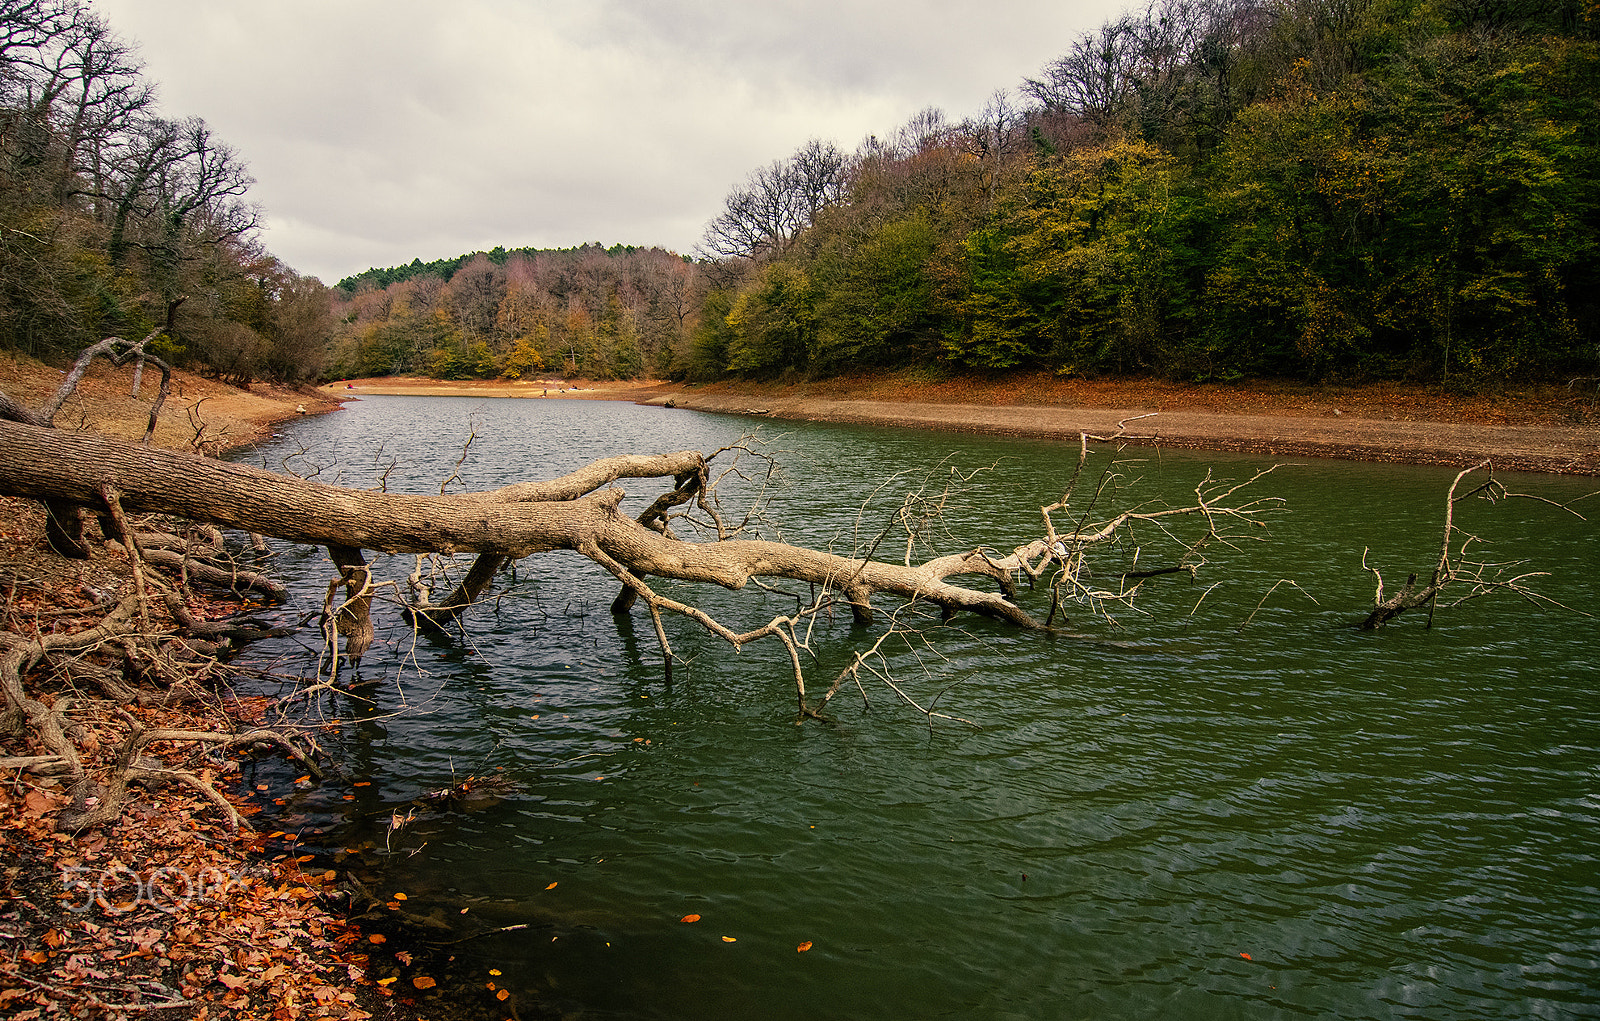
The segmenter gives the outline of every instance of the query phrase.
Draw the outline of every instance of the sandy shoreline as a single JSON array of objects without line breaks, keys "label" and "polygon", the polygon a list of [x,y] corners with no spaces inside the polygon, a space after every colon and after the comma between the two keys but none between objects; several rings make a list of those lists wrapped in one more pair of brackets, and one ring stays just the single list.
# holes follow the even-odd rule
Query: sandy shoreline
[{"label": "sandy shoreline", "polygon": [[[971,386],[887,386],[855,380],[799,385],[721,383],[703,386],[658,382],[438,381],[413,377],[347,381],[321,388],[331,401],[373,394],[611,400],[765,418],[849,423],[1078,442],[1079,434],[1110,435],[1123,424],[1131,441],[1188,449],[1459,466],[1490,460],[1500,469],[1600,476],[1600,423],[1581,399],[1568,400],[1557,387],[1465,399],[1412,388],[1204,387],[1154,383]],[[963,388],[978,400],[959,400]]]}]

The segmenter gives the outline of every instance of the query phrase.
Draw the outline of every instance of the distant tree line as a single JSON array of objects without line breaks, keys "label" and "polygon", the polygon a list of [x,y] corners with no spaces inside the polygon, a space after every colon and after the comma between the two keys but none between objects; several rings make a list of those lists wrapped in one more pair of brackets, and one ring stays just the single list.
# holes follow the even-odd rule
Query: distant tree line
[{"label": "distant tree line", "polygon": [[169,309],[176,309],[171,328],[155,348],[169,359],[237,382],[265,376],[288,380],[318,375],[332,327],[327,290],[314,278],[303,278],[261,249],[257,208],[246,197],[253,182],[243,161],[198,118],[169,119],[155,110],[155,85],[145,78],[139,58],[88,4],[75,0],[0,0],[0,345],[38,357],[59,356],[115,334],[134,341],[167,322]]},{"label": "distant tree line", "polygon": [[686,376],[814,374],[901,364],[942,365],[956,371],[1046,368],[1062,373],[1151,373],[1200,380],[1263,376],[1480,380],[1596,371],[1600,297],[1600,65],[1594,0],[1159,0],[1083,36],[1021,87],[1021,99],[999,92],[980,115],[956,123],[929,109],[886,138],[871,137],[848,157],[819,142],[749,175],[708,228],[701,254],[717,260],[689,346],[673,365]]},{"label": "distant tree line", "polygon": [[329,368],[334,376],[422,374],[440,378],[521,378],[543,373],[598,379],[669,375],[700,310],[702,269],[678,255],[660,249],[593,245],[561,250],[497,249],[432,263],[368,271],[340,282],[333,307],[338,325]]},{"label": "distant tree line", "polygon": [[[601,248],[597,243],[566,249],[539,249],[531,247],[508,249],[498,246],[486,252],[475,252],[424,263],[419,258],[406,265],[386,268],[372,268],[340,280],[336,286],[346,298],[363,289],[380,289],[421,276],[438,276],[447,283],[461,267],[481,256],[497,266],[503,266],[514,256],[530,258],[540,255],[560,256],[564,254],[576,254],[590,248]],[[605,250],[608,255],[615,256],[629,254],[640,249],[632,245],[615,244]]]}]

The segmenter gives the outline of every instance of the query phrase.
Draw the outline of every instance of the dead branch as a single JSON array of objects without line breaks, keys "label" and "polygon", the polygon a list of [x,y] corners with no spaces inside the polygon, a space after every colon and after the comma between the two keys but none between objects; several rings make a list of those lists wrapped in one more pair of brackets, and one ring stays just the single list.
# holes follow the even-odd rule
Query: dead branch
[{"label": "dead branch", "polygon": [[162,370],[162,380],[157,397],[152,404],[146,431],[141,442],[148,445],[154,432],[161,408],[170,392],[172,368],[165,361],[147,351],[147,345],[168,327],[157,327],[138,342],[132,344],[118,337],[108,337],[83,351],[59,388],[34,417],[16,419],[47,427],[53,424],[55,416],[74,392],[94,358],[103,357],[119,368],[135,358],[141,365],[147,360]]},{"label": "dead branch", "polygon": [[1248,617],[1239,626],[1238,630],[1241,631],[1250,624],[1268,599],[1278,588],[1284,585],[1288,585],[1300,592],[1317,605],[1322,605],[1293,579],[1280,579],[1266,592]]},{"label": "dead branch", "polygon": [[265,575],[233,566],[223,568],[199,559],[166,549],[143,547],[141,542],[143,562],[179,574],[185,582],[201,582],[240,595],[250,593],[274,602],[279,602],[287,598],[287,589],[283,584]]},{"label": "dead branch", "polygon": [[[359,548],[335,543],[328,546],[330,557],[340,571],[339,577],[330,583],[324,606],[324,634],[329,650],[336,650],[338,636],[345,636],[345,658],[353,663],[359,661],[374,641],[375,633],[371,618],[371,605],[376,589],[372,573]],[[334,604],[339,584],[345,585],[346,597],[341,603]],[[332,660],[336,671],[337,655],[335,651]]]},{"label": "dead branch", "polygon": [[[1131,462],[1111,461],[1088,496],[1075,508],[1076,489],[1082,480],[1090,440],[1109,442],[1124,437],[1121,432],[1105,438],[1081,434],[1079,458],[1062,498],[1041,508],[1043,536],[996,563],[999,568],[1020,571],[1034,583],[1050,572],[1051,608],[1046,624],[1053,623],[1064,603],[1071,602],[1109,620],[1111,604],[1131,609],[1144,580],[1179,573],[1194,578],[1208,561],[1206,551],[1214,545],[1234,549],[1255,530],[1265,528],[1264,514],[1283,505],[1281,497],[1267,497],[1238,501],[1237,496],[1282,465],[1259,470],[1243,481],[1214,478],[1209,469],[1194,489],[1195,502],[1175,507],[1138,504],[1105,517],[1095,517],[1096,508],[1113,501],[1136,482],[1122,473]],[[1113,550],[1132,562],[1121,570],[1101,569],[1097,557]],[[1201,526],[1193,535],[1181,536],[1174,529],[1179,519],[1195,519]],[[1075,520],[1068,528],[1058,528],[1054,515],[1075,510]],[[1152,542],[1139,542],[1137,529],[1147,526],[1153,529]],[[1140,560],[1159,556],[1158,566],[1140,568]],[[1096,577],[1115,578],[1115,588],[1096,583]]]},{"label": "dead branch", "polygon": [[[1588,616],[1592,614],[1569,607],[1531,589],[1524,583],[1531,578],[1546,576],[1547,572],[1512,573],[1522,562],[1495,562],[1477,558],[1471,547],[1486,544],[1478,536],[1461,531],[1455,524],[1456,505],[1465,499],[1480,498],[1493,503],[1509,499],[1525,499],[1550,506],[1587,521],[1570,503],[1563,504],[1535,495],[1508,491],[1494,474],[1491,461],[1485,460],[1460,471],[1454,478],[1446,494],[1438,558],[1425,585],[1417,586],[1417,573],[1411,573],[1402,589],[1385,599],[1385,585],[1379,569],[1367,563],[1367,550],[1363,549],[1362,568],[1375,577],[1374,607],[1357,626],[1362,630],[1375,630],[1407,611],[1428,606],[1428,627],[1432,626],[1441,593],[1452,586],[1465,592],[1445,605],[1446,609],[1498,592],[1513,592],[1529,600]],[[1485,471],[1486,479],[1469,491],[1457,493],[1463,482],[1471,473]]]},{"label": "dead branch", "polygon": [[[118,819],[132,784],[177,782],[193,788],[215,805],[236,829],[239,815],[209,782],[189,770],[173,767],[142,752],[154,741],[212,744],[224,747],[274,746],[320,775],[312,757],[284,732],[260,728],[238,733],[195,730],[147,729],[126,711],[115,710],[128,728],[128,738],[105,770],[93,772],[70,735],[75,727],[71,713],[105,703],[86,702],[69,694],[56,696],[50,704],[30,694],[23,678],[47,660],[86,653],[97,649],[146,640],[148,629],[133,623],[144,599],[136,589],[94,626],[71,634],[26,638],[11,632],[0,632],[0,688],[6,699],[0,715],[0,732],[29,735],[44,753],[0,758],[0,767],[65,777],[72,803],[57,819],[58,828],[76,831]],[[126,685],[118,685],[125,701],[141,701],[128,695]]]},{"label": "dead branch", "polygon": [[868,704],[868,696],[861,680],[864,673],[875,677],[894,692],[897,697],[924,717],[931,729],[936,718],[963,723],[978,730],[978,724],[965,718],[936,711],[932,704],[925,706],[905,690],[905,686],[889,663],[884,648],[892,642],[903,643],[909,647],[914,640],[933,652],[933,647],[923,629],[902,623],[898,615],[890,623],[889,627],[869,648],[853,653],[851,661],[837,676],[815,710],[804,709],[806,715],[820,717],[821,712],[848,681],[856,686],[864,705]]}]

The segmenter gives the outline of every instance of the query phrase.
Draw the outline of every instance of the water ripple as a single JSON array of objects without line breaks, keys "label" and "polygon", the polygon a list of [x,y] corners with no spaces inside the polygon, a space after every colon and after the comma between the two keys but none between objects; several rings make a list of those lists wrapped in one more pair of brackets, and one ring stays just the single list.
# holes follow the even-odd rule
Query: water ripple
[{"label": "water ripple", "polygon": [[[834,722],[797,727],[784,657],[756,646],[737,654],[681,627],[673,642],[692,659],[670,688],[660,682],[648,627],[617,626],[606,609],[613,581],[573,559],[527,562],[499,611],[469,621],[479,656],[445,645],[418,652],[427,675],[393,674],[378,688],[382,712],[417,706],[347,737],[346,753],[375,777],[345,835],[373,842],[372,819],[467,768],[504,768],[524,791],[484,810],[421,819],[412,845],[382,862],[419,903],[474,904],[471,918],[540,928],[467,943],[469,966],[498,967],[512,986],[580,1018],[1427,1018],[1574,1018],[1600,1015],[1600,848],[1600,669],[1590,628],[1495,599],[1373,634],[1348,628],[1372,593],[1361,546],[1392,576],[1429,561],[1447,470],[1327,463],[1274,473],[1271,486],[1295,508],[1280,537],[1206,570],[1225,584],[1195,609],[1202,587],[1150,585],[1139,616],[1112,625],[1075,615],[1076,634],[1045,639],[975,620],[939,639],[940,660],[924,674],[902,661],[908,685],[983,725],[927,727],[883,689],[835,702]],[[744,421],[615,405],[389,398],[297,427],[293,441],[336,445],[350,480],[372,477],[374,436],[407,466],[390,483],[432,492],[454,464],[467,423],[480,431],[463,474],[475,488],[568,469],[617,445],[717,448],[740,434]],[[1043,444],[795,425],[784,445],[807,452],[778,511],[789,534],[821,544],[847,532],[885,469],[933,465],[951,448],[966,467],[1008,458],[950,519],[958,541],[1020,542],[1059,483],[1060,449]],[[1536,546],[1497,552],[1538,555],[1563,603],[1598,606],[1594,531],[1541,518]],[[1162,454],[1140,470],[1176,500],[1212,462],[1223,474],[1253,471],[1249,458]],[[839,621],[823,638],[813,677],[836,671],[862,634]],[[760,616],[745,593],[695,592],[714,614]],[[311,600],[325,581],[310,556],[301,585]],[[1316,603],[1284,587],[1252,611],[1277,580],[1291,577]]]}]

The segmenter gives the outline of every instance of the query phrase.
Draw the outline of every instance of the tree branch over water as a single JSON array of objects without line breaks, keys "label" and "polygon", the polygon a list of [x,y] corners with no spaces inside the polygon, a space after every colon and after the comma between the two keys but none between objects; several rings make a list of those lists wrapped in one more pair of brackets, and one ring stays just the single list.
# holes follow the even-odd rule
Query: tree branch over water
[{"label": "tree branch over water", "polygon": [[[1476,497],[1493,503],[1511,499],[1523,499],[1542,503],[1587,521],[1570,503],[1562,504],[1530,494],[1509,491],[1494,475],[1491,461],[1484,460],[1457,473],[1446,494],[1439,554],[1428,582],[1419,587],[1413,572],[1399,591],[1385,599],[1385,583],[1379,570],[1367,563],[1367,550],[1363,550],[1362,567],[1376,578],[1375,605],[1358,627],[1362,630],[1375,630],[1409,610],[1428,607],[1428,627],[1432,625],[1441,594],[1452,589],[1454,598],[1442,605],[1445,610],[1496,592],[1511,592],[1537,604],[1556,606],[1588,617],[1592,614],[1565,605],[1533,590],[1527,584],[1530,579],[1550,576],[1546,571],[1519,571],[1527,562],[1496,562],[1484,559],[1473,548],[1487,545],[1482,538],[1459,528],[1455,522],[1457,504]],[[1467,477],[1481,470],[1486,476],[1483,482],[1464,492],[1458,492]]]},{"label": "tree branch over water", "polygon": [[[541,553],[571,550],[600,566],[623,587],[611,609],[622,615],[641,602],[649,614],[668,680],[677,656],[666,619],[680,617],[735,649],[768,639],[785,647],[801,717],[816,716],[845,685],[873,676],[928,720],[960,720],[907,690],[888,662],[890,649],[908,651],[928,668],[938,662],[929,638],[944,622],[965,611],[1028,631],[1052,631],[1072,606],[1113,623],[1152,578],[1197,575],[1214,554],[1259,537],[1281,498],[1255,495],[1254,487],[1278,464],[1236,481],[1206,473],[1180,505],[1133,498],[1142,461],[1114,457],[1098,474],[1090,471],[1090,443],[1116,445],[1128,438],[1129,419],[1110,435],[1080,434],[1076,460],[1060,497],[1040,507],[1038,537],[1006,551],[984,544],[948,553],[945,514],[991,466],[968,472],[940,464],[884,513],[872,504],[902,480],[892,476],[861,504],[846,550],[812,549],[766,538],[760,532],[776,464],[746,440],[706,455],[696,450],[605,457],[558,479],[525,481],[483,492],[413,495],[339,487],[310,478],[50,428],[47,417],[19,408],[0,394],[0,491],[62,507],[93,508],[136,567],[132,593],[82,638],[28,641],[3,631],[5,713],[11,729],[32,729],[46,758],[77,776],[80,801],[101,790],[103,807],[70,816],[88,822],[111,818],[139,764],[130,753],[116,777],[94,786],[72,750],[69,699],[49,707],[28,691],[27,671],[51,656],[55,641],[79,650],[143,634],[149,593],[159,593],[179,625],[198,627],[180,597],[193,575],[274,594],[266,579],[204,564],[185,553],[167,556],[133,515],[154,512],[326,548],[335,567],[322,612],[325,643],[315,691],[331,686],[341,663],[358,661],[373,643],[372,605],[380,590],[403,591],[399,579],[381,580],[366,552],[416,556],[403,605],[414,624],[445,630],[485,599],[505,564]],[[1508,491],[1494,476],[1463,494],[1463,481],[1487,462],[1461,472],[1449,488],[1440,557],[1430,584],[1384,599],[1382,576],[1368,628],[1435,600],[1450,585],[1467,587],[1451,605],[1502,589],[1539,599],[1524,583],[1537,575],[1468,556],[1477,539],[1455,527],[1454,507],[1467,497],[1539,499]],[[805,666],[820,626],[846,606],[857,625],[877,625],[876,600],[894,602],[877,637],[846,666],[814,706],[808,698]],[[764,592],[795,582],[794,607],[754,623],[731,624],[681,592],[670,593],[653,578]],[[442,602],[431,602],[443,555],[474,554],[472,567]],[[622,512],[626,479],[664,486],[637,516]],[[1019,602],[1018,576],[1049,589],[1049,611],[1041,620]],[[719,485],[733,480],[744,486],[749,507],[726,507]],[[154,568],[163,563],[183,576],[174,588]]]},{"label": "tree branch over water", "polygon": [[[873,623],[875,597],[892,597],[901,606],[938,607],[946,619],[965,611],[1033,631],[1051,628],[1064,601],[1102,610],[1108,600],[1130,605],[1143,579],[1166,573],[1195,573],[1209,544],[1234,540],[1225,523],[1250,523],[1271,500],[1229,503],[1243,485],[1225,484],[1206,477],[1188,507],[1143,506],[1091,516],[1120,489],[1122,465],[1107,472],[1070,526],[1057,527],[1054,516],[1069,507],[1092,439],[1110,442],[1123,436],[1083,437],[1073,482],[1061,499],[1042,509],[1043,537],[1003,554],[987,546],[938,555],[931,538],[949,501],[974,476],[951,469],[942,486],[932,479],[906,497],[877,536],[857,535],[849,553],[811,549],[755,535],[774,468],[769,458],[753,473],[739,459],[757,453],[745,442],[705,455],[696,451],[605,457],[559,479],[523,481],[491,491],[427,496],[355,490],[237,464],[47,428],[33,422],[0,421],[0,442],[11,455],[0,475],[0,491],[61,504],[93,505],[114,491],[118,513],[160,512],[327,549],[337,568],[323,613],[331,673],[337,669],[336,641],[343,636],[345,661],[358,660],[372,644],[371,605],[377,587],[399,587],[377,581],[362,551],[418,555],[406,608],[414,623],[443,629],[484,598],[504,564],[539,553],[572,550],[600,565],[622,584],[617,613],[643,600],[651,618],[669,677],[675,655],[663,616],[684,617],[737,649],[766,638],[787,648],[801,712],[808,714],[802,658],[819,617],[845,605],[859,625]],[[667,596],[648,581],[651,577],[714,585],[733,591],[797,581],[812,592],[792,610],[752,627],[731,627],[691,601]],[[1135,565],[1144,546],[1134,543],[1134,529],[1148,526],[1177,547],[1173,565],[1129,573],[1115,593],[1089,585],[1089,549],[1134,549]],[[441,604],[430,602],[435,579],[424,565],[436,554],[476,554],[472,569]],[[1053,569],[1051,616],[1042,622],[1017,602],[1016,574],[1038,581]],[[625,493],[616,483],[629,479],[666,481],[670,486],[635,517],[620,512]],[[724,508],[717,483],[735,477],[759,491],[751,507],[741,513]],[[1176,539],[1171,522],[1190,516],[1203,526],[1191,539]],[[885,541],[904,555],[900,563],[874,558]],[[964,578],[988,579],[998,591],[984,591],[959,582]],[[913,554],[925,547],[930,557],[917,563]]]}]

